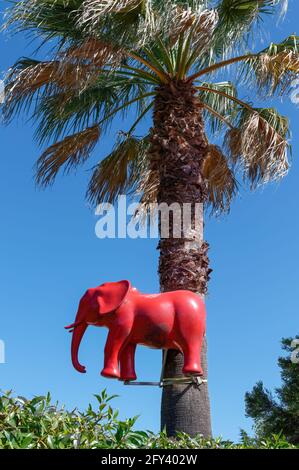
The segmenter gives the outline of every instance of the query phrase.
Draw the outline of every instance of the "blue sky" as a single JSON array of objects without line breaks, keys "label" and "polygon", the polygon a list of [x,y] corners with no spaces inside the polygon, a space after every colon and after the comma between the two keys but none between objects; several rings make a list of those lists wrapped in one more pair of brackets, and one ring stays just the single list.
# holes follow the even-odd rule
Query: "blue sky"
[{"label": "blue sky", "polygon": [[[70,407],[84,407],[93,400],[93,394],[106,387],[109,394],[118,394],[115,404],[122,418],[140,414],[138,427],[157,431],[159,426],[160,390],[153,388],[124,387],[121,383],[99,377],[103,361],[103,349],[106,331],[89,328],[81,348],[81,362],[87,366],[87,375],[81,375],[72,368],[70,361],[70,337],[62,327],[73,320],[79,298],[86,288],[109,280],[130,279],[141,291],[152,292],[158,291],[156,240],[98,240],[94,231],[97,218],[84,199],[91,163],[73,175],[59,178],[53,189],[42,191],[36,189],[33,179],[33,165],[40,152],[33,140],[33,124],[24,117],[8,127],[0,127],[1,157],[0,190],[1,211],[0,318],[0,338],[6,343],[6,364],[0,364],[0,386],[2,390],[12,389],[18,394],[31,397],[51,391],[53,398]],[[283,103],[275,99],[275,105],[290,118],[292,127],[293,163],[288,177],[278,184],[265,187],[252,194],[244,191],[233,205],[229,216],[206,221],[206,238],[211,246],[210,255],[213,272],[207,300],[210,384],[214,435],[237,440],[240,428],[251,429],[251,421],[244,416],[244,394],[261,378],[269,389],[278,386],[281,381],[276,363],[280,350],[280,337],[298,335],[299,225],[298,204],[299,147],[298,126],[299,108],[286,97]],[[298,29],[299,5],[293,0],[283,23],[277,24],[274,17],[265,21],[264,41],[281,40]],[[0,40],[0,70],[5,71],[19,56],[30,55],[33,46],[27,47],[23,36],[11,38],[1,35]],[[137,354],[137,370],[139,379],[157,380],[160,373],[160,352],[139,347]],[[113,132],[102,140],[93,157],[93,162],[103,157],[111,147],[114,137]],[[252,101],[255,94],[246,94]]]}]

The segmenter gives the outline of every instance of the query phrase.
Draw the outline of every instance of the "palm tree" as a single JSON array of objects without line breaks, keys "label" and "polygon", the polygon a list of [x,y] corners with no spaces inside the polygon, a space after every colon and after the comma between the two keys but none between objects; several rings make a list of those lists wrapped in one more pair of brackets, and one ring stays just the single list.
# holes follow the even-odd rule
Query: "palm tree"
[{"label": "palm tree", "polygon": [[[116,200],[118,194],[137,193],[145,212],[152,202],[202,204],[217,214],[227,211],[239,188],[236,178],[240,176],[253,189],[259,185],[282,177],[288,172],[289,134],[288,120],[272,108],[259,108],[238,98],[236,85],[224,77],[233,73],[238,84],[244,83],[269,96],[288,92],[292,79],[299,74],[299,38],[293,35],[279,43],[272,43],[261,51],[250,51],[249,43],[264,15],[277,12],[278,7],[286,8],[286,2],[278,0],[49,0],[29,0],[14,3],[8,14],[5,27],[17,32],[26,31],[40,37],[43,45],[51,46],[52,60],[43,61],[22,57],[8,72],[4,115],[7,122],[22,111],[30,112],[37,125],[36,137],[39,144],[48,146],[36,163],[36,181],[43,186],[51,185],[60,171],[68,171],[86,162],[101,136],[108,131],[112,122],[121,116],[125,127],[129,117],[130,125],[118,133],[113,151],[94,167],[86,197],[93,203]],[[207,243],[203,241],[203,231],[194,231],[195,212],[192,208],[192,230],[178,238],[159,238],[160,255],[159,270],[161,290],[188,289],[205,296],[210,273]],[[207,383],[198,386],[182,384],[165,387],[162,396],[161,424],[171,436],[180,431],[207,436],[211,434],[209,397]],[[181,376],[182,354],[170,350],[166,356],[164,377]],[[152,116],[152,126],[146,135],[137,136],[138,125],[149,112]],[[206,343],[202,351],[205,377],[207,374]],[[224,141],[219,147],[209,140],[216,136]]]}]

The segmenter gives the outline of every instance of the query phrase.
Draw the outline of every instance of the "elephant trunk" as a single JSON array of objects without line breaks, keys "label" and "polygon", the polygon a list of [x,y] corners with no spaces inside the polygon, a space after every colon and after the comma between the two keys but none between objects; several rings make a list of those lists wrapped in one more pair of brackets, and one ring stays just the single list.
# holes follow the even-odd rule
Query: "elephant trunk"
[{"label": "elephant trunk", "polygon": [[78,359],[78,353],[81,341],[84,334],[86,330],[88,325],[85,321],[75,322],[75,323],[64,328],[71,330],[69,331],[72,332],[72,336],[71,353],[72,363],[74,367],[78,372],[84,373],[87,371],[86,370],[85,366],[81,365]]}]

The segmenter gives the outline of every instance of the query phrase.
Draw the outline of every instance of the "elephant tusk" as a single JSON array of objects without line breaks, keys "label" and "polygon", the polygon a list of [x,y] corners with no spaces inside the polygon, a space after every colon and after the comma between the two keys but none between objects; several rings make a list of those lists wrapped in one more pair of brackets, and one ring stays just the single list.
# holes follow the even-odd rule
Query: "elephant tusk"
[{"label": "elephant tusk", "polygon": [[64,327],[65,329],[70,330],[72,330],[69,332],[71,332],[78,326],[83,323],[81,320],[80,322],[76,322],[70,325]]}]

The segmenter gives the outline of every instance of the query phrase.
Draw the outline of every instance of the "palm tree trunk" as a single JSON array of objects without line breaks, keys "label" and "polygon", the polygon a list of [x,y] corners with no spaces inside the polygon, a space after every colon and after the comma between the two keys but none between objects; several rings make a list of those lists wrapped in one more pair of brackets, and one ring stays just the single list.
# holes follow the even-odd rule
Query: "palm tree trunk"
[{"label": "palm tree trunk", "polygon": [[[201,172],[202,164],[206,156],[208,143],[205,135],[202,114],[202,107],[195,95],[196,91],[192,84],[181,81],[159,87],[154,110],[154,125],[151,135],[151,160],[152,170],[159,173],[158,203],[174,204],[178,203],[182,211],[184,203],[191,207],[191,225],[181,228],[181,238],[175,238],[172,231],[174,219],[170,217],[170,237],[163,238],[160,215],[160,240],[159,244],[160,254],[159,270],[161,291],[188,289],[202,296],[206,294],[210,271],[207,253],[208,245],[203,242],[203,210],[196,225],[196,208],[202,207],[206,199],[206,186]],[[173,436],[178,432],[185,432],[192,436],[200,434],[206,437],[211,436],[210,404],[207,384],[198,385],[173,385],[164,387],[162,395],[161,418],[161,429],[166,428],[168,436]],[[170,349],[167,353],[164,377],[177,377],[182,375],[182,353]],[[205,379],[207,376],[206,340],[201,353]]]}]

